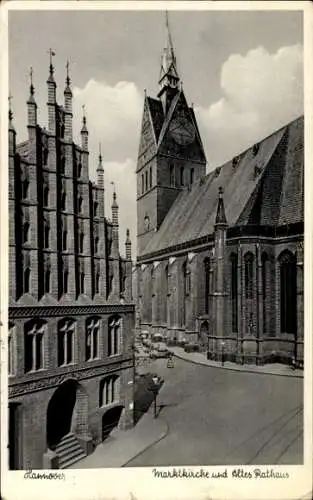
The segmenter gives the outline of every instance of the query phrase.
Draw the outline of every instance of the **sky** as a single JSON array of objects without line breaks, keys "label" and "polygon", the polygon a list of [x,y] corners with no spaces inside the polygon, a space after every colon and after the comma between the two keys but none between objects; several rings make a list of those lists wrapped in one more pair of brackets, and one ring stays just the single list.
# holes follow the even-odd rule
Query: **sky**
[{"label": "sky", "polygon": [[[95,180],[100,142],[105,172],[106,217],[110,218],[113,187],[110,182],[115,183],[120,211],[120,246],[123,255],[126,229],[130,228],[134,258],[136,253],[136,184],[135,175],[145,88],[149,96],[157,97],[161,54],[166,41],[165,15],[163,11],[10,11],[9,16],[9,82],[18,143],[27,139],[26,117],[27,111],[26,103],[29,93],[29,68],[32,67],[39,122],[42,127],[47,125],[47,81],[49,65],[49,48],[53,48],[58,103],[62,104],[65,85],[66,62],[69,58],[73,95],[73,124],[75,141],[81,143],[79,134],[82,116],[82,105],[85,105],[89,135],[89,167],[91,180]],[[301,12],[267,11],[169,11],[170,27],[178,64],[178,70],[188,102],[193,103],[208,163],[207,171],[215,168],[292,120],[303,114],[303,33]]]}]

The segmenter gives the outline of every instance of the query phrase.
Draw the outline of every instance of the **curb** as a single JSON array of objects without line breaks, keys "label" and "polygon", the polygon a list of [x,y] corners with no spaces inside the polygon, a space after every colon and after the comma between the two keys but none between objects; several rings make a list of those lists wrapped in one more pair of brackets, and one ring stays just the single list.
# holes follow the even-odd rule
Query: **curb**
[{"label": "curb", "polygon": [[137,453],[132,457],[120,466],[121,467],[126,467],[130,462],[138,457],[145,452],[150,448],[161,441],[162,440],[168,435],[169,431],[169,425],[166,420],[162,419],[165,422],[166,426],[166,430],[162,433],[160,437],[153,442],[148,445],[139,452]]},{"label": "curb", "polygon": [[221,366],[211,365],[190,359],[187,358],[179,354],[177,354],[172,351],[171,351],[175,357],[184,361],[202,366],[208,367],[211,368],[228,370],[233,371],[246,373],[250,373],[264,375],[268,375],[285,377],[303,379],[305,375],[296,374],[294,375],[279,373],[260,371],[255,371],[248,368],[246,369],[241,369],[234,367]]}]

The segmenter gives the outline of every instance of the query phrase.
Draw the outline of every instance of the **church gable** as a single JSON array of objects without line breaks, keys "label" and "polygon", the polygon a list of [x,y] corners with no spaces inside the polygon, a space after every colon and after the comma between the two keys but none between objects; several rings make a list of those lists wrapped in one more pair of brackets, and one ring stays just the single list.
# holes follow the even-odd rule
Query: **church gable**
[{"label": "church gable", "polygon": [[166,154],[170,152],[171,156],[180,158],[182,157],[201,162],[205,162],[205,155],[193,112],[189,108],[182,90],[174,97],[161,131],[158,143],[158,152]]},{"label": "church gable", "polygon": [[148,98],[145,99],[144,107],[142,123],[141,132],[141,136],[138,157],[138,171],[156,152],[156,138],[151,117]]}]

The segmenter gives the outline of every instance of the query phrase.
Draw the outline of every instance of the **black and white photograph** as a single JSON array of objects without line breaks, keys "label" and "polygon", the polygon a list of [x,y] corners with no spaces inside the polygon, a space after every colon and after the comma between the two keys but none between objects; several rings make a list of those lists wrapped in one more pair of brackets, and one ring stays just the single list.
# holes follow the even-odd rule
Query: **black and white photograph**
[{"label": "black and white photograph", "polygon": [[1,334],[4,338],[7,393],[4,461],[8,471],[26,471],[30,478],[42,470],[63,474],[92,469],[153,469],[153,478],[200,476],[206,467],[210,478],[286,479],[288,467],[305,465],[304,375],[309,354],[305,336],[305,195],[305,167],[304,10],[232,9],[230,1],[228,9],[185,9],[176,2],[154,2],[147,10],[130,1],[130,7],[105,9],[105,2],[91,10],[58,6],[62,1],[47,9],[32,1],[32,9],[8,9],[8,84],[5,99],[7,148],[2,167],[7,169],[5,195],[7,206],[6,314],[1,306]]}]

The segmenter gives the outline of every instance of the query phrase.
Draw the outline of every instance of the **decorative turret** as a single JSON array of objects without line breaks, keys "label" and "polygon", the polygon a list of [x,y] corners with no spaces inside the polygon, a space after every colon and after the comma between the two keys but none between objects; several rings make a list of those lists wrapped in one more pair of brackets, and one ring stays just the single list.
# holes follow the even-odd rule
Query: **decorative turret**
[{"label": "decorative turret", "polygon": [[81,144],[82,148],[84,151],[88,151],[88,132],[86,124],[85,105],[82,106],[83,112],[82,126],[81,133]]},{"label": "decorative turret", "polygon": [[127,227],[126,233],[125,250],[126,260],[131,260],[131,247],[130,232],[128,228]]},{"label": "decorative turret", "polygon": [[52,57],[55,56],[55,52],[49,49],[50,58],[49,75],[47,80],[48,92],[48,103],[47,101],[48,109],[48,129],[51,134],[55,136],[56,130],[56,85],[53,74],[54,74],[54,68],[52,62]]},{"label": "decorative turret", "polygon": [[161,66],[159,82],[160,90],[158,96],[162,101],[164,113],[166,114],[173,98],[179,89],[178,86],[180,78],[179,78],[177,70],[176,56],[175,55],[170,31],[168,18],[168,14],[166,11],[167,44],[164,49],[163,54],[161,58]]},{"label": "decorative turret", "polygon": [[217,209],[215,223],[215,229],[219,228],[223,228],[227,226],[227,222],[225,212],[223,196],[223,188],[219,186],[219,195]]},{"label": "decorative turret", "polygon": [[37,123],[37,105],[34,96],[33,75],[33,70],[31,66],[30,71],[30,94],[27,102],[28,112],[28,127],[36,127]]},{"label": "decorative turret", "polygon": [[66,80],[66,84],[64,92],[64,126],[65,124],[64,131],[64,139],[67,140],[72,141],[72,100],[73,95],[70,86],[70,82],[71,84],[69,73],[69,61],[67,61],[66,68],[67,73]]},{"label": "decorative turret", "polygon": [[98,166],[96,171],[97,173],[97,183],[99,188],[104,189],[104,169],[102,163],[101,147],[101,143],[99,143],[99,161]]}]

